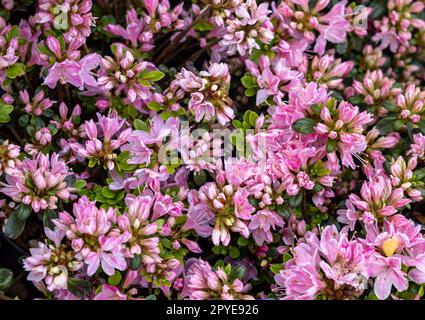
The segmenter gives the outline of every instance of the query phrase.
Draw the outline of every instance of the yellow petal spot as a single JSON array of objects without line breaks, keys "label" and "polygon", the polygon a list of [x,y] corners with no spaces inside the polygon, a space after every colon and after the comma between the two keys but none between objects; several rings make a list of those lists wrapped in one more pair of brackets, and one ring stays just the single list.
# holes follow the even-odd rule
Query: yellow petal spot
[{"label": "yellow petal spot", "polygon": [[399,242],[396,236],[394,236],[386,240],[382,243],[382,249],[385,255],[388,257],[392,256],[398,247]]}]

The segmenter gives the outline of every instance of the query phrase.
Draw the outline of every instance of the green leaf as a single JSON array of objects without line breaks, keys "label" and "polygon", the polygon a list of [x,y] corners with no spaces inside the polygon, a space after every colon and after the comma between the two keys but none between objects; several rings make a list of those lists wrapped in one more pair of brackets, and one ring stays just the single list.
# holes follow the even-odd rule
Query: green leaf
[{"label": "green leaf", "polygon": [[48,228],[52,230],[55,228],[55,224],[52,221],[52,219],[56,219],[58,218],[58,214],[53,210],[45,210],[43,213],[43,225]]},{"label": "green leaf", "polygon": [[328,139],[326,145],[326,151],[329,153],[331,153],[335,151],[336,146],[337,142],[336,140]]},{"label": "green leaf", "polygon": [[289,218],[291,215],[291,213],[289,209],[284,205],[280,205],[276,207],[276,209],[279,214],[280,215],[285,218]]},{"label": "green leaf", "polygon": [[373,290],[371,290],[369,294],[365,297],[365,300],[379,300],[377,296],[375,294]]},{"label": "green leaf", "polygon": [[393,116],[388,116],[386,117],[381,119],[376,125],[382,135],[385,135],[393,131],[394,129],[394,124],[397,119],[397,117]]},{"label": "green leaf", "polygon": [[419,129],[420,129],[423,134],[425,134],[425,120],[422,120],[418,123],[417,124]]},{"label": "green leaf", "polygon": [[130,269],[133,270],[138,270],[140,268],[141,264],[141,256],[139,255],[135,255],[131,261],[130,264]]},{"label": "green leaf", "polygon": [[225,266],[224,270],[227,275],[229,275],[231,271],[232,268],[230,263],[229,263]]},{"label": "green leaf", "polygon": [[28,125],[25,127],[25,131],[31,136],[33,136],[35,134],[36,130],[34,126],[32,125]]},{"label": "green leaf", "polygon": [[21,126],[26,126],[29,122],[29,115],[27,114],[23,115],[18,119],[19,126],[20,125]]},{"label": "green leaf", "polygon": [[149,129],[146,123],[143,121],[139,119],[135,119],[134,122],[134,126],[136,130],[149,131]]},{"label": "green leaf", "polygon": [[20,33],[20,30],[18,26],[16,25],[15,24],[6,34],[6,42],[10,42],[13,38],[15,38],[19,37]]},{"label": "green leaf", "polygon": [[256,93],[257,92],[256,88],[250,88],[246,90],[245,91],[245,95],[248,97],[253,97]]},{"label": "green leaf", "polygon": [[163,246],[164,247],[170,250],[173,250],[172,243],[170,239],[166,238],[161,238],[160,241]]},{"label": "green leaf", "polygon": [[2,104],[0,102],[0,123],[6,123],[10,121],[10,118],[9,114],[13,111],[13,107],[12,105]]},{"label": "green leaf", "polygon": [[336,49],[337,53],[342,55],[343,54],[346,52],[348,45],[347,41],[343,41],[345,42],[339,43],[336,45]]},{"label": "green leaf", "polygon": [[216,255],[222,254],[221,253],[221,246],[215,246],[212,248],[212,252]]},{"label": "green leaf", "polygon": [[26,66],[22,63],[17,63],[8,67],[6,74],[8,78],[13,79],[17,78],[18,76],[22,76],[25,72]]},{"label": "green leaf", "polygon": [[316,161],[313,167],[314,173],[319,177],[325,176],[329,174],[330,172],[330,170],[326,169],[324,166],[323,161],[319,160],[317,161]]},{"label": "green leaf", "polygon": [[68,278],[68,290],[75,295],[81,298],[83,298],[87,295],[91,293],[93,290],[92,286],[90,282],[86,280],[77,279],[73,278]]},{"label": "green leaf", "polygon": [[165,75],[164,73],[158,70],[155,70],[143,75],[143,79],[155,82],[161,80]]},{"label": "green leaf", "polygon": [[395,121],[393,125],[394,129],[395,130],[397,131],[401,129],[404,125],[403,120],[399,119]]},{"label": "green leaf", "polygon": [[303,119],[298,119],[292,126],[295,131],[301,133],[306,134],[310,134],[314,133],[314,126],[316,125],[316,121],[312,119],[308,118],[301,118]]},{"label": "green leaf", "polygon": [[399,108],[397,107],[393,101],[386,100],[383,104],[384,107],[391,112],[395,112],[398,111]]},{"label": "green leaf", "polygon": [[195,30],[203,32],[207,31],[211,31],[213,29],[213,25],[204,20],[199,21],[194,27]]},{"label": "green leaf", "polygon": [[114,199],[116,195],[116,192],[111,190],[107,187],[103,187],[101,193],[105,198],[110,199]]},{"label": "green leaf", "polygon": [[314,193],[315,192],[319,192],[323,190],[323,186],[321,184],[317,183],[316,183],[313,188]]},{"label": "green leaf", "polygon": [[255,128],[256,121],[259,116],[257,113],[253,112],[251,112],[249,116],[249,122],[253,128],[254,126]]},{"label": "green leaf", "polygon": [[12,105],[4,104],[0,104],[0,114],[8,115],[12,112],[14,107]]},{"label": "green leaf", "polygon": [[148,103],[147,104],[148,108],[154,111],[158,111],[162,109],[162,107],[159,103],[152,101]]},{"label": "green leaf", "polygon": [[194,182],[197,186],[201,186],[204,185],[207,179],[207,176],[204,170],[202,170],[198,173],[195,173],[194,176]]},{"label": "green leaf", "polygon": [[90,169],[91,168],[92,168],[96,166],[98,162],[99,161],[95,158],[90,158],[89,161],[88,165]]},{"label": "green leaf", "polygon": [[241,79],[241,82],[244,87],[248,89],[253,88],[259,87],[257,85],[257,84],[256,80],[249,74],[245,74]]},{"label": "green leaf", "polygon": [[4,292],[8,290],[8,288],[12,285],[13,281],[13,273],[11,270],[4,268],[0,268],[0,292]]},{"label": "green leaf", "polygon": [[129,115],[133,118],[136,118],[137,117],[139,113],[137,109],[132,105],[130,105],[127,107],[127,111]]},{"label": "green leaf", "polygon": [[249,239],[243,238],[245,237],[240,236],[237,241],[237,244],[240,246],[247,246],[249,243]]},{"label": "green leaf", "polygon": [[249,118],[252,111],[250,110],[249,110],[245,112],[243,118],[243,122],[249,124]]},{"label": "green leaf", "polygon": [[116,45],[115,43],[111,45],[111,51],[115,56],[116,54],[118,45],[117,47],[117,43]]},{"label": "green leaf", "polygon": [[120,283],[122,278],[121,274],[118,270],[113,274],[115,275],[109,276],[108,281],[109,285],[113,286],[117,286]]},{"label": "green leaf", "polygon": [[289,197],[289,205],[292,207],[297,207],[301,205],[303,199],[303,195],[300,191],[296,196],[293,196]]},{"label": "green leaf", "polygon": [[242,128],[242,122],[236,119],[232,120],[232,123],[234,127],[238,129]]},{"label": "green leaf", "polygon": [[347,100],[351,103],[355,105],[358,105],[362,103],[363,101],[363,97],[359,95],[356,95],[352,96]]},{"label": "green leaf", "polygon": [[83,189],[87,184],[87,182],[83,180],[76,180],[73,186],[75,188],[79,190]]},{"label": "green leaf", "polygon": [[45,55],[49,56],[53,56],[53,53],[49,50],[47,46],[43,44],[41,44],[37,46],[37,49],[39,53]]},{"label": "green leaf", "polygon": [[314,113],[318,116],[320,116],[321,111],[322,109],[322,105],[318,104],[313,104],[311,108]]},{"label": "green leaf", "polygon": [[284,254],[282,258],[283,263],[285,263],[292,259],[292,257],[288,252]]},{"label": "green leaf", "polygon": [[232,282],[237,279],[242,279],[244,276],[246,272],[246,268],[244,265],[240,265],[240,264],[233,267],[232,268],[229,274],[229,281]]},{"label": "green leaf", "polygon": [[281,269],[282,271],[282,265],[278,264],[274,264],[270,265],[270,270],[275,274],[279,273],[280,271]]},{"label": "green leaf", "polygon": [[32,211],[31,207],[26,205],[22,203],[18,206],[18,207],[16,211],[17,214],[19,219],[22,220],[26,220],[30,215]]},{"label": "green leaf", "polygon": [[12,239],[16,239],[21,235],[23,231],[25,226],[26,220],[22,220],[20,219],[17,211],[14,211],[9,217],[5,225],[4,226],[4,232],[6,236]]},{"label": "green leaf", "polygon": [[240,251],[235,247],[230,247],[229,250],[229,256],[234,259],[238,258],[240,255]]},{"label": "green leaf", "polygon": [[39,128],[44,128],[46,126],[45,123],[42,118],[38,117],[34,117],[36,118],[32,118],[30,122],[36,127]]}]

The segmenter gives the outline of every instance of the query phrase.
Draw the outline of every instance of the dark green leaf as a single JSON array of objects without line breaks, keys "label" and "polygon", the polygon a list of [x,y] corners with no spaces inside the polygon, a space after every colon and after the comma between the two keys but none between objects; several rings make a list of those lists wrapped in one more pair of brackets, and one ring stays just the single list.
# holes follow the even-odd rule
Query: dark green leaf
[{"label": "dark green leaf", "polygon": [[19,125],[22,126],[26,126],[28,124],[29,120],[29,115],[27,114],[23,115],[18,119],[18,121]]},{"label": "dark green leaf", "polygon": [[48,209],[50,210],[45,210],[43,213],[43,225],[48,228],[52,230],[55,228],[55,224],[53,223],[52,219],[57,219],[58,217],[57,213],[53,210]]},{"label": "dark green leaf", "polygon": [[0,292],[4,292],[8,290],[8,288],[12,285],[13,281],[13,273],[11,270],[4,268],[0,268]]},{"label": "dark green leaf", "polygon": [[316,121],[312,119],[308,118],[301,118],[303,119],[298,119],[292,126],[295,131],[301,133],[306,134],[310,134],[314,133],[314,126],[316,125]]},{"label": "dark green leaf", "polygon": [[141,264],[141,259],[140,255],[135,255],[131,261],[130,264],[130,269],[133,270],[138,270],[140,268]]},{"label": "dark green leaf", "polygon": [[242,279],[244,276],[246,272],[246,268],[244,265],[238,264],[240,265],[233,266],[230,272],[229,273],[229,281],[232,282],[237,279]]},{"label": "dark green leaf", "polygon": [[235,247],[230,247],[229,250],[229,256],[234,259],[238,258],[240,255],[240,254],[239,250]]},{"label": "dark green leaf", "polygon": [[396,112],[399,108],[396,106],[394,102],[388,100],[383,103],[383,105],[384,107],[391,112]]},{"label": "dark green leaf", "polygon": [[4,232],[6,236],[12,239],[17,239],[22,233],[24,229],[26,220],[23,220],[19,219],[19,215],[18,215],[17,211],[14,211],[9,217],[5,225],[4,226]]},{"label": "dark green leaf", "polygon": [[86,280],[77,279],[73,278],[68,278],[68,290],[75,295],[81,298],[83,298],[92,292],[93,288],[90,282]]},{"label": "dark green leaf", "polygon": [[18,207],[16,211],[19,219],[22,220],[26,220],[30,215],[32,211],[31,207],[22,203],[21,203]]},{"label": "dark green leaf", "polygon": [[393,131],[394,129],[394,123],[397,119],[397,117],[393,116],[388,116],[386,117],[381,119],[376,125],[382,135],[385,135]]},{"label": "dark green leaf", "polygon": [[292,207],[297,207],[301,205],[303,199],[303,195],[300,191],[296,196],[290,196],[289,199],[289,205]]}]

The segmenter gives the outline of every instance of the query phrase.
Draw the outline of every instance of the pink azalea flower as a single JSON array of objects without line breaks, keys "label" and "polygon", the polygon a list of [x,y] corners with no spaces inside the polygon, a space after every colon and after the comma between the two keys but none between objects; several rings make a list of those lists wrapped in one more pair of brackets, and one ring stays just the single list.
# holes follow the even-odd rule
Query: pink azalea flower
[{"label": "pink azalea flower", "polygon": [[191,93],[191,97],[189,103],[189,109],[195,116],[195,120],[199,123],[202,119],[209,121],[216,119],[220,124],[224,125],[234,118],[233,102],[228,96],[230,85],[230,76],[228,66],[224,63],[212,63],[207,70],[199,72],[199,75],[195,75],[194,73],[183,68],[176,76],[175,82],[185,91]]},{"label": "pink azalea flower", "polygon": [[20,149],[19,146],[12,144],[7,140],[5,140],[0,146],[0,175],[4,172],[8,173],[8,172],[12,173],[14,169],[18,166],[20,161],[19,161],[18,157],[20,153]]},{"label": "pink azalea flower", "polygon": [[275,212],[268,210],[259,210],[256,214],[252,216],[251,221],[248,227],[252,231],[252,235],[257,245],[261,246],[264,242],[271,243],[273,239],[271,231],[276,229],[276,227],[283,227],[284,222],[280,216]]},{"label": "pink azalea flower", "polygon": [[270,22],[268,6],[268,3],[261,3],[259,6],[255,0],[247,0],[235,9],[235,19],[230,19],[225,21],[226,27],[226,32],[219,44],[222,46],[227,47],[227,52],[230,56],[237,52],[242,56],[246,56],[246,53],[250,54],[254,48],[258,49],[260,48],[256,41],[258,39],[263,43],[268,44],[273,38],[273,26]]},{"label": "pink azalea flower", "polygon": [[314,49],[319,55],[323,55],[325,51],[327,41],[334,43],[341,43],[345,41],[347,33],[351,29],[350,22],[346,19],[345,8],[347,1],[341,1],[336,4],[324,15],[322,11],[328,6],[329,1],[318,1],[312,9],[308,0],[301,1],[287,1],[281,2],[277,9],[275,14],[284,28],[287,29],[290,35],[298,39],[302,38],[311,43],[315,41],[316,36],[313,31],[316,30],[319,34]]},{"label": "pink azalea flower", "polygon": [[313,299],[320,294],[337,299],[352,298],[358,297],[363,293],[368,276],[365,251],[360,243],[355,240],[351,241],[347,239],[347,235],[343,230],[340,234],[334,226],[329,226],[323,229],[320,239],[320,241],[314,233],[307,233],[305,237],[306,242],[298,244],[294,250],[294,258],[286,262],[285,269],[275,276],[276,283],[285,289],[285,294],[284,299]]},{"label": "pink azalea flower", "polygon": [[101,291],[93,297],[93,300],[127,300],[127,295],[123,294],[116,286],[111,286],[107,284],[103,284],[102,287]]},{"label": "pink azalea flower", "polygon": [[382,300],[386,299],[390,295],[392,286],[394,286],[399,292],[407,290],[408,286],[408,282],[405,273],[401,269],[401,260],[396,257],[376,257],[373,261],[369,263],[368,267],[370,271],[371,276],[376,278],[374,284],[374,291],[377,297]]},{"label": "pink azalea flower", "polygon": [[88,0],[66,0],[62,2],[59,2],[55,0],[37,0],[37,13],[34,18],[36,23],[48,25],[58,30],[63,30],[67,31],[64,35],[67,42],[78,41],[85,44],[85,40],[91,33],[90,27],[94,24],[94,18],[91,13],[92,5],[92,1]]},{"label": "pink azalea flower", "polygon": [[413,135],[413,142],[410,146],[410,150],[407,153],[407,155],[410,155],[415,156],[420,158],[424,158],[425,154],[425,137],[422,133],[418,133]]},{"label": "pink azalea flower", "polygon": [[284,92],[290,92],[299,88],[301,75],[300,73],[292,70],[286,65],[285,59],[278,59],[271,62],[269,58],[263,55],[259,60],[259,69],[256,64],[250,60],[245,60],[248,69],[255,78],[260,89],[257,91],[256,104],[259,105],[266,101],[269,96],[279,97],[283,97]]},{"label": "pink azalea flower", "polygon": [[61,242],[65,234],[62,230],[57,228],[53,231],[45,227],[45,233],[48,239],[45,243],[41,242],[38,242],[37,246],[30,249],[31,255],[24,260],[24,269],[29,272],[27,279],[34,282],[39,282],[43,281],[49,291],[64,289],[68,289],[68,276],[69,272],[74,272],[80,269],[82,266],[81,262],[77,261],[73,252],[65,247]]},{"label": "pink azalea flower", "polygon": [[33,159],[25,158],[20,165],[6,175],[6,183],[2,183],[3,186],[0,191],[11,198],[18,203],[22,202],[27,205],[31,205],[33,210],[36,212],[47,209],[56,209],[59,199],[66,201],[71,198],[71,193],[75,190],[65,182],[65,178],[71,174],[63,161],[59,159],[59,155],[54,153],[50,157],[40,153]]},{"label": "pink azalea flower", "polygon": [[393,190],[390,179],[383,176],[378,176],[369,182],[364,182],[361,189],[361,198],[354,194],[349,194],[349,200],[361,213],[358,218],[368,224],[383,216],[390,216],[396,213],[398,208],[400,208],[411,202],[411,200],[404,198],[403,189],[399,188]]},{"label": "pink azalea flower", "polygon": [[113,90],[113,94],[117,96],[121,95],[121,92],[125,94],[124,103],[131,104],[139,100],[146,101],[150,100],[152,93],[150,92],[151,86],[151,82],[147,79],[143,85],[138,81],[142,72],[149,73],[152,71],[156,70],[155,66],[151,63],[140,59],[136,59],[131,50],[122,44],[119,43],[114,45],[115,46],[113,50],[114,58],[110,57],[101,58],[98,82],[98,87],[107,92]]},{"label": "pink azalea flower", "polygon": [[353,155],[355,156],[366,149],[367,145],[366,141],[366,137],[362,134],[364,130],[364,126],[372,122],[372,115],[364,111],[359,113],[359,107],[354,107],[348,103],[343,101],[337,106],[336,101],[330,109],[326,106],[322,107],[320,116],[324,123],[320,123],[315,126],[315,131],[319,134],[326,134],[330,140],[339,140],[337,145],[342,157],[342,165],[349,166],[354,169],[356,167],[353,160]]},{"label": "pink azalea flower", "polygon": [[188,260],[186,267],[188,268],[184,281],[184,287],[182,291],[182,296],[194,300],[207,300],[211,299],[228,300],[250,300],[254,298],[245,294],[249,289],[251,285],[245,285],[239,278],[230,282],[228,276],[223,269],[219,267],[215,272],[207,262],[199,259]]},{"label": "pink azalea flower", "polygon": [[[120,130],[126,121],[124,120],[120,120],[117,116],[107,117],[97,114],[98,118],[98,125],[92,120],[85,122],[84,129],[87,139],[84,143],[84,145],[79,143],[70,143],[69,145],[79,159],[89,158],[93,162],[89,166],[93,166],[100,161],[104,162],[104,166],[111,170],[115,167],[114,163],[117,156],[114,151],[127,142],[127,140],[132,130],[131,128]],[[98,133],[98,126],[101,132]]]},{"label": "pink azalea flower", "polygon": [[104,272],[110,276],[114,274],[115,269],[123,271],[127,268],[127,264],[124,254],[124,244],[128,239],[128,234],[120,234],[112,231],[113,225],[116,221],[116,211],[110,207],[107,211],[95,207],[95,202],[91,202],[83,195],[73,207],[73,216],[66,212],[59,213],[59,219],[53,220],[57,227],[65,232],[67,238],[71,241],[72,247],[76,254],[77,259],[84,262],[87,266],[87,275],[91,276],[96,273],[100,265]]},{"label": "pink azalea flower", "polygon": [[52,107],[56,101],[53,101],[48,98],[45,97],[45,92],[42,90],[38,91],[34,96],[32,100],[31,101],[27,90],[24,90],[19,92],[20,97],[21,101],[25,104],[25,111],[28,113],[32,113],[37,116],[41,116],[44,111]]},{"label": "pink azalea flower", "polygon": [[47,86],[52,89],[56,87],[58,81],[63,85],[67,83],[71,84],[81,90],[83,90],[86,85],[91,86],[96,86],[96,81],[92,74],[91,75],[91,70],[97,67],[99,63],[99,55],[94,53],[86,56],[81,59],[77,62],[69,59],[68,58],[61,62],[55,62],[53,66],[48,69],[48,73],[45,79],[43,84]]}]

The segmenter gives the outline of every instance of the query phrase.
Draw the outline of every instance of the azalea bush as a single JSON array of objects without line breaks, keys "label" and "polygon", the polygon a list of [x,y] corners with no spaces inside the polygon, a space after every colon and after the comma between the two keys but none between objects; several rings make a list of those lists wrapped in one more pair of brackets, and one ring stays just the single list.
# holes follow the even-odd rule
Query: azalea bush
[{"label": "azalea bush", "polygon": [[1,0],[0,13],[0,298],[93,299],[355,299],[378,300],[420,299],[424,296],[425,274],[424,202],[425,188],[425,2],[417,0],[358,1],[310,0],[257,1],[253,0],[142,1],[66,0]]}]

